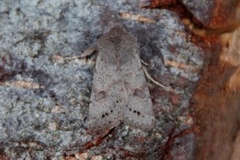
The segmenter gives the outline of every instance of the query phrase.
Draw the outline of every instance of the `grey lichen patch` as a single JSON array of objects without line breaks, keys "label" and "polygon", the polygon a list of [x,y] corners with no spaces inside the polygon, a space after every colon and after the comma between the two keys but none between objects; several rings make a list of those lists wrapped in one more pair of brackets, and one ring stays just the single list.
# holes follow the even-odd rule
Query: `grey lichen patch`
[{"label": "grey lichen patch", "polygon": [[201,0],[195,1],[187,0],[183,0],[183,4],[186,5],[187,9],[189,9],[192,14],[198,19],[201,19],[199,20],[209,22],[211,18],[212,18],[210,13],[211,13],[214,3],[214,1],[209,1]]},{"label": "grey lichen patch", "polygon": [[[124,24],[130,33],[134,34],[137,39],[140,52],[140,57],[149,63],[149,74],[157,80],[167,86],[169,85],[180,90],[184,90],[184,86],[188,86],[186,94],[176,95],[164,92],[159,88],[151,84],[150,93],[154,102],[153,106],[156,123],[154,129],[148,132],[121,125],[110,135],[108,140],[84,152],[95,154],[123,159],[126,152],[121,149],[125,146],[135,154],[150,156],[155,153],[156,148],[161,148],[166,141],[170,128],[177,124],[181,125],[178,120],[178,116],[186,115],[192,89],[195,85],[195,78],[200,76],[175,66],[165,66],[164,60],[175,61],[187,65],[195,65],[197,69],[201,69],[202,59],[201,49],[192,43],[187,41],[183,26],[175,13],[165,10],[143,10],[137,7],[139,1],[89,1],[85,0],[77,1],[30,1],[5,1],[0,1],[0,57],[0,78],[1,82],[0,89],[0,144],[4,144],[4,150],[9,157],[16,160],[16,157],[25,158],[33,157],[37,159],[46,159],[53,156],[57,159],[67,151],[75,149],[81,151],[93,138],[87,133],[87,112],[89,108],[93,71],[92,65],[84,64],[75,60],[65,61],[64,57],[72,57],[80,55],[84,50],[95,45],[96,41],[106,28],[107,22],[116,20]],[[119,11],[149,17],[156,17],[157,23],[149,24],[144,24],[129,20],[119,18]],[[128,108],[130,113],[136,116],[142,115],[143,111],[136,108]],[[134,96],[141,97],[146,96],[139,90],[133,90]],[[129,116],[128,122],[136,119]],[[104,95],[100,94],[97,98],[101,99]],[[52,57],[61,57],[59,61]],[[33,87],[36,83],[41,87]],[[21,146],[24,150],[19,153]],[[110,116],[105,114],[101,116]]]}]

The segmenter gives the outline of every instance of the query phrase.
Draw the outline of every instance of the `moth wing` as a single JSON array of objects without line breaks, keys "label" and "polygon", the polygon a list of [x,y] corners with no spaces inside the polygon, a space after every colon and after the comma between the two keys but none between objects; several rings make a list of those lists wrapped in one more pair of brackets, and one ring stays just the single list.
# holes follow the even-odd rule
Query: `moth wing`
[{"label": "moth wing", "polygon": [[[131,55],[128,57],[131,57],[126,64],[122,66],[122,70],[124,74],[124,79],[126,86],[128,90],[128,106],[125,108],[124,113],[124,119],[125,123],[144,130],[149,130],[153,128],[155,120],[153,112],[153,107],[149,91],[144,73],[141,67],[141,63],[139,55],[139,51],[136,44],[132,46],[132,48]],[[125,49],[125,54],[130,52],[130,47],[128,47],[126,51]]]},{"label": "moth wing", "polygon": [[133,90],[132,95],[130,92],[129,97],[128,106],[126,107],[123,116],[124,114],[124,119],[125,123],[144,130],[149,130],[153,128],[154,126],[155,118],[154,118],[152,101],[151,100],[149,91],[147,86],[146,86],[142,88],[137,88],[137,87]]},{"label": "moth wing", "polygon": [[89,121],[88,119],[89,125],[89,129],[94,132],[104,131],[105,130],[118,126],[121,121],[122,123],[123,115],[123,109],[122,109],[127,103],[126,96],[124,90],[124,85],[121,83],[118,84],[114,84],[116,85],[111,84],[106,87],[105,90],[98,92],[92,92],[91,98],[91,102],[92,102],[89,107]]},{"label": "moth wing", "polygon": [[[106,37],[103,37],[104,40],[100,40],[99,54],[96,61],[95,72],[93,78],[92,92],[90,98],[91,102],[89,106],[88,121],[88,125],[90,132],[97,133],[119,125],[122,120],[122,112],[120,107],[115,104],[118,99],[123,99],[121,95],[120,89],[124,87],[115,83],[119,80],[119,74],[116,74],[116,68],[113,64],[114,58],[115,49],[110,46],[106,46],[104,49],[104,45],[106,45],[109,43],[105,43]],[[125,102],[122,100],[123,104]],[[117,104],[120,105],[122,104]]]},{"label": "moth wing", "polygon": [[149,92],[144,74],[141,68],[141,62],[138,54],[139,52],[135,38],[121,29],[122,28],[116,28],[111,30],[105,35],[100,38],[98,42],[98,45],[100,52],[96,62],[96,72],[93,78],[93,87],[91,97],[91,102],[89,109],[89,115],[88,119],[89,125],[89,129],[95,132],[103,131],[118,125],[122,121],[133,126],[143,129],[148,130],[152,128],[154,124],[153,108]]},{"label": "moth wing", "polygon": [[[104,98],[98,101],[95,99],[93,100],[92,98],[92,102],[89,107],[89,113],[88,120],[89,130],[93,132],[98,132],[106,130],[116,126],[120,123],[120,118],[119,120],[118,112],[115,110],[114,109],[111,103],[111,100],[108,99],[108,97],[104,97]],[[101,94],[99,98],[103,98],[101,96]],[[93,94],[95,94],[94,92]]]}]

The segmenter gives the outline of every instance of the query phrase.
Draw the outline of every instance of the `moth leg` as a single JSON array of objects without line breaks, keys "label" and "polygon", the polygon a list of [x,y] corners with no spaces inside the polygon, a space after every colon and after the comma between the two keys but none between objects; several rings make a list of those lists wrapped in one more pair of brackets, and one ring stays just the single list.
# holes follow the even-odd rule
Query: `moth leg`
[{"label": "moth leg", "polygon": [[97,53],[97,47],[95,46],[91,47],[88,48],[84,51],[78,56],[72,56],[64,57],[64,60],[68,62],[71,61],[78,59],[84,59],[88,60],[86,59],[90,60],[88,59],[95,61],[96,59],[95,53]]},{"label": "moth leg", "polygon": [[57,64],[62,64],[72,62],[77,63],[81,65],[85,65],[87,64],[91,66],[94,66],[95,64],[96,58],[96,54],[95,54],[97,50],[96,47],[92,47],[90,48],[89,48],[83,52],[78,56],[68,56],[64,57],[59,55],[53,55],[52,57],[52,61]]},{"label": "moth leg", "polygon": [[83,58],[91,56],[96,53],[98,52],[96,52],[97,50],[97,46],[95,46],[87,48],[84,52],[81,53],[80,58]]}]

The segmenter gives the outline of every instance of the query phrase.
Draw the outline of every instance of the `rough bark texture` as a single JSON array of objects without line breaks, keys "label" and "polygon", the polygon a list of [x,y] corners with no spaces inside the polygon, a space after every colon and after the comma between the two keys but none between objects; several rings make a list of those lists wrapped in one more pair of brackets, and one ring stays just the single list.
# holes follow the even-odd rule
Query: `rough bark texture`
[{"label": "rough bark texture", "polygon": [[193,111],[197,126],[196,132],[199,136],[197,142],[197,150],[196,159],[203,160],[201,159],[222,160],[229,159],[236,160],[240,158],[239,148],[240,116],[240,100],[239,98],[240,94],[239,90],[240,90],[239,62],[240,54],[239,50],[240,42],[239,44],[240,33],[238,29],[237,31],[221,37],[222,39],[221,48],[213,51],[211,60],[209,64],[205,69],[199,85],[196,90],[193,100],[192,113]]},{"label": "rough bark texture", "polygon": [[[239,49],[235,49],[239,44],[239,31],[223,36],[219,35],[200,37],[196,35],[185,26],[177,12],[167,8],[155,10],[145,9],[138,7],[139,2],[126,0],[116,1],[109,0],[103,1],[91,1],[87,0],[75,1],[68,0],[60,1],[16,1],[2,0],[0,4],[0,132],[0,159],[78,159],[196,159],[217,159],[219,155],[226,159],[230,157],[237,159],[240,153],[236,148],[239,144],[239,102],[238,98],[239,92],[234,92],[239,89]],[[153,130],[146,132],[129,126],[123,125],[95,136],[88,132],[86,123],[91,87],[93,64],[90,59],[79,59],[79,55],[90,47],[95,46],[97,38],[101,35],[111,21],[116,21],[122,24],[137,38],[141,57],[147,64],[147,70],[152,78],[163,85],[171,87],[171,91],[150,82],[149,86],[153,104],[156,123]],[[207,13],[218,13],[212,8],[218,1],[210,5],[198,2],[196,7],[203,8],[194,13],[190,6],[192,2],[186,1],[181,1],[196,20],[208,25],[219,26],[220,22],[215,23],[211,22],[211,17],[218,17],[215,15],[204,18]],[[238,2],[231,0],[232,5]],[[168,5],[170,0],[163,3]]]},{"label": "rough bark texture", "polygon": [[182,0],[182,2],[186,7],[194,16],[196,19],[200,21],[203,25],[215,30],[226,31],[231,31],[235,29],[239,26],[240,22],[239,23],[240,17],[239,4],[239,0],[227,0],[229,1],[221,0],[214,0],[210,1],[202,0]]}]

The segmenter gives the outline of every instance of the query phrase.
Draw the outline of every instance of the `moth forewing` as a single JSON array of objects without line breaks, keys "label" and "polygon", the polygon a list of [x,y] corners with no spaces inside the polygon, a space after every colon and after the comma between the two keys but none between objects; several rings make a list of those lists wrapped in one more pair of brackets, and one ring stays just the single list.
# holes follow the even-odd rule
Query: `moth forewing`
[{"label": "moth forewing", "polygon": [[139,50],[137,44],[136,38],[125,31],[118,25],[117,25],[99,39],[97,44],[100,53],[97,58],[95,72],[93,77],[93,81],[91,97],[91,103],[89,109],[89,114],[88,119],[89,129],[95,132],[103,131],[110,128],[118,126],[122,122],[144,130],[149,130],[153,128],[155,119],[153,113],[153,108],[151,99],[145,76],[141,66],[141,61],[139,55]]}]

